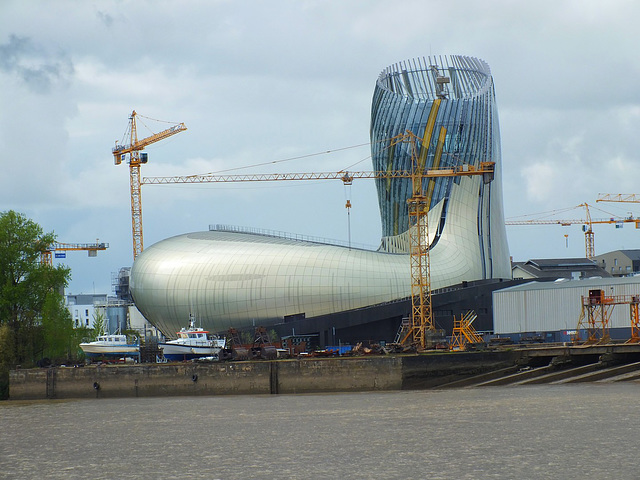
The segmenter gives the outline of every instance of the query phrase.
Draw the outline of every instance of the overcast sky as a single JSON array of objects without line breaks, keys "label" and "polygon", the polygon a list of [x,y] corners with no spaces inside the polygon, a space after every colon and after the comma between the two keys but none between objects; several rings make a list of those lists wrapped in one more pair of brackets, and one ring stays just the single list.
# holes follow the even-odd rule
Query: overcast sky
[{"label": "overcast sky", "polygon": [[[0,3],[0,127],[0,210],[16,209],[68,243],[108,242],[111,248],[90,259],[85,252],[70,252],[64,262],[71,267],[73,277],[67,293],[111,293],[112,274],[133,262],[128,165],[114,166],[111,148],[124,134],[132,109],[149,118],[185,123],[189,130],[147,148],[150,162],[141,169],[143,177],[228,171],[238,173],[335,171],[345,168],[370,170],[369,127],[371,100],[378,74],[397,61],[432,55],[462,54],[483,59],[490,65],[495,83],[501,125],[505,213],[509,217],[567,208],[585,202],[598,206],[592,217],[640,213],[640,205],[595,202],[599,193],[639,193],[640,141],[640,28],[640,2],[633,0],[469,1],[230,0],[136,1],[4,0]],[[143,186],[144,246],[174,235],[207,229],[210,224],[236,225],[346,241],[350,227],[352,243],[378,246],[381,229],[373,180],[356,180],[348,191],[339,181],[155,186]],[[515,260],[584,256],[584,238],[580,225],[569,227],[507,226],[511,254]],[[594,226],[596,253],[640,246],[640,232],[629,223],[621,230],[609,225]],[[140,137],[165,129],[167,125],[146,120],[139,128]],[[555,217],[584,218],[579,209]],[[242,167],[305,156],[263,167]],[[349,220],[344,205],[348,197],[353,205]]]}]

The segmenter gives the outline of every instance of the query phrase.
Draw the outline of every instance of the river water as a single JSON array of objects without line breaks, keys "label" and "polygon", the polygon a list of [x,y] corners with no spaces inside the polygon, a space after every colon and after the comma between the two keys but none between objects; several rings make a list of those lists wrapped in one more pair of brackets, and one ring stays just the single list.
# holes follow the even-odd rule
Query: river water
[{"label": "river water", "polygon": [[640,437],[640,383],[612,384],[552,385],[318,395],[222,396],[18,402],[0,402],[0,479],[109,479],[124,478],[165,479],[329,479],[640,479],[637,441]]}]

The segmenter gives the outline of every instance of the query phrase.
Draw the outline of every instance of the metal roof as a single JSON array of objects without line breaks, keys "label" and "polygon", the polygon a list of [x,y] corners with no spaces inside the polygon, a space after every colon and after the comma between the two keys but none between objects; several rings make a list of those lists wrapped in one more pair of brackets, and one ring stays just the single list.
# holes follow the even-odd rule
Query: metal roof
[{"label": "metal roof", "polygon": [[561,259],[531,259],[524,263],[534,265],[541,269],[548,268],[556,268],[579,267],[587,267],[587,268],[596,266],[595,262],[587,258],[565,258]]},{"label": "metal roof", "polygon": [[535,281],[499,290],[499,292],[516,291],[551,290],[566,288],[592,288],[631,284],[637,284],[640,290],[640,275],[635,276],[625,277],[592,278],[580,280],[561,279],[550,282],[541,282]]},{"label": "metal roof", "polygon": [[563,259],[532,259],[525,262],[513,262],[512,267],[512,272],[515,268],[519,268],[533,276],[540,278],[545,277],[571,278],[574,272],[580,272],[583,277],[589,277],[596,276],[607,277],[612,276],[593,261],[587,258],[565,258]]}]

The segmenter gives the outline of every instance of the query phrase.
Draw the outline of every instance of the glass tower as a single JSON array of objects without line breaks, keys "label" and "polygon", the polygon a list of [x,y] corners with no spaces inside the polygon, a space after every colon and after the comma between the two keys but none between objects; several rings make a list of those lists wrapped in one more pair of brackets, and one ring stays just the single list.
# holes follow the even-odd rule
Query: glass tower
[{"label": "glass tower", "polygon": [[[382,71],[376,83],[372,103],[370,132],[372,147],[373,166],[375,170],[411,170],[411,150],[407,143],[392,145],[394,137],[409,131],[423,139],[423,144],[428,145],[425,168],[458,167],[467,164],[478,166],[480,162],[496,162],[496,178],[489,184],[478,182],[477,198],[468,208],[477,208],[478,242],[484,263],[491,270],[491,257],[497,253],[503,262],[506,250],[500,167],[501,161],[500,136],[494,88],[489,66],[483,60],[457,55],[413,59],[392,65]],[[382,250],[395,251],[406,249],[398,239],[409,227],[407,201],[411,194],[411,179],[407,178],[376,179],[383,234]],[[451,194],[453,186],[461,183],[461,177],[442,177],[434,179],[424,179],[423,189],[427,194],[430,210],[439,207],[436,230],[431,238],[431,248],[435,247],[447,222],[447,216],[451,206]],[[438,139],[442,142],[440,155],[437,148]],[[493,276],[488,271],[484,278]],[[429,125],[430,117],[435,124]]]}]

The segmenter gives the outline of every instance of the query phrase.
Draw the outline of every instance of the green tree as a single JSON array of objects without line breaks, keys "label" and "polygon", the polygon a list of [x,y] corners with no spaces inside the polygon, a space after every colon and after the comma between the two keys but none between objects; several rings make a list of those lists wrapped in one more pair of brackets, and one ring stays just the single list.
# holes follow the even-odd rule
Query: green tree
[{"label": "green tree", "polygon": [[106,333],[105,330],[106,325],[105,314],[100,311],[94,310],[93,317],[93,325],[91,339],[93,341],[97,340],[97,337]]},{"label": "green tree", "polygon": [[73,321],[70,313],[64,304],[64,300],[59,293],[51,291],[46,295],[41,316],[42,330],[45,341],[43,356],[49,358],[57,363],[75,356],[75,349],[73,344],[75,340],[73,325]]},{"label": "green tree", "polygon": [[11,354],[14,350],[14,338],[8,324],[0,325],[0,365],[9,365],[12,360]]},{"label": "green tree", "polygon": [[[0,348],[10,348],[12,351],[2,351],[0,355],[10,365],[20,364],[31,365],[41,358],[47,346],[47,340],[43,323],[43,312],[47,319],[46,324],[58,310],[61,304],[64,309],[63,292],[70,278],[70,269],[62,265],[54,267],[41,262],[41,253],[56,241],[53,232],[44,234],[40,226],[23,215],[11,210],[0,213],[0,326],[9,328],[8,338]],[[55,306],[57,301],[60,305]]]}]

